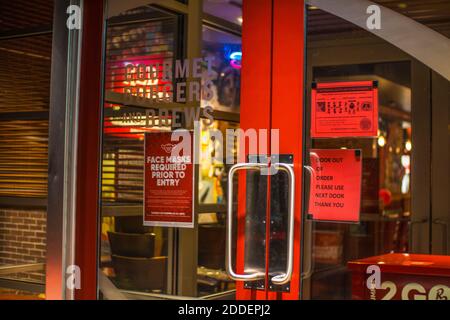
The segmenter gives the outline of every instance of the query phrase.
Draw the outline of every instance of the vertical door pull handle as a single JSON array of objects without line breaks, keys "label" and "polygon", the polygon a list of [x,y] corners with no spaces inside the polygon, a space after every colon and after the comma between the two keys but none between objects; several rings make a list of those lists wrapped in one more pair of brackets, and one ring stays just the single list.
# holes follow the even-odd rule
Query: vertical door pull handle
[{"label": "vertical door pull handle", "polygon": [[[314,246],[314,219],[309,219],[306,215],[306,218],[302,221],[305,223],[304,230],[304,235],[306,231],[306,222],[310,223],[310,229],[308,230],[309,240],[309,255],[310,255],[307,267],[307,269],[301,273],[300,280],[305,280],[311,277],[314,271],[315,266],[313,254]],[[310,179],[314,179],[315,175],[314,169],[310,166],[303,166],[310,175]],[[309,191],[305,199],[305,214],[309,214],[309,204],[310,196],[309,198],[310,187]],[[305,252],[303,245],[302,247],[302,252]],[[305,241],[306,237],[304,237],[303,244]]]},{"label": "vertical door pull handle", "polygon": [[294,241],[295,210],[295,174],[292,165],[283,163],[275,163],[271,165],[276,169],[284,171],[288,174],[288,185],[289,189],[288,204],[288,226],[287,239],[288,243],[287,248],[287,263],[285,272],[281,274],[273,276],[271,279],[272,282],[277,285],[282,285],[287,283],[291,280],[293,271]]},{"label": "vertical door pull handle", "polygon": [[228,176],[228,192],[227,215],[227,222],[226,245],[226,269],[227,273],[231,279],[235,280],[248,281],[252,281],[266,278],[265,277],[265,274],[261,272],[238,274],[233,268],[232,260],[233,250],[232,242],[233,230],[233,179],[234,175],[237,171],[244,170],[260,170],[269,166],[265,163],[239,163],[232,166],[229,171]]}]

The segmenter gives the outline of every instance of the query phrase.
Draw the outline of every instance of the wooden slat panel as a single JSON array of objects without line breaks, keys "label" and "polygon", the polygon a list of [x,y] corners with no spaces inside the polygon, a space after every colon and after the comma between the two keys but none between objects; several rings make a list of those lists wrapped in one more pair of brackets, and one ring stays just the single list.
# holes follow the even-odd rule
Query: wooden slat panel
[{"label": "wooden slat panel", "polygon": [[11,30],[23,29],[27,29],[40,26],[52,26],[53,10],[53,0],[35,0],[31,1],[27,0],[15,0],[13,1],[0,1],[0,8],[1,15],[0,24],[0,32]]},{"label": "wooden slat panel", "polygon": [[47,178],[48,174],[47,165],[48,139],[48,120],[4,120],[0,122],[0,197],[4,196],[13,197],[46,197],[47,193]]},{"label": "wooden slat panel", "polygon": [[0,41],[0,83],[0,113],[17,112],[37,112],[48,111],[49,106],[50,76],[52,40],[51,34],[46,35],[35,36],[18,39],[4,40]]}]

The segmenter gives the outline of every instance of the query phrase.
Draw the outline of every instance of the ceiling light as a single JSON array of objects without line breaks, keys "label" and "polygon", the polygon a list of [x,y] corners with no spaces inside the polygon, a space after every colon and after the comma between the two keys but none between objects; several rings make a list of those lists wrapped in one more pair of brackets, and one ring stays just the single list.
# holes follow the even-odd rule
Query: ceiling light
[{"label": "ceiling light", "polygon": [[385,137],[381,135],[381,136],[378,137],[378,144],[380,147],[384,147],[386,143],[386,141]]},{"label": "ceiling light", "polygon": [[412,144],[410,140],[407,140],[405,144],[405,147],[407,151],[411,151],[412,149]]}]

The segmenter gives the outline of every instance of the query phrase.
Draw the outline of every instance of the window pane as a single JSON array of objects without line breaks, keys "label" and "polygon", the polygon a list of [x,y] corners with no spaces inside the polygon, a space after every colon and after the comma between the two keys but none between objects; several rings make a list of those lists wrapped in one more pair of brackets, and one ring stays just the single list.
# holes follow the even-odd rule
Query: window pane
[{"label": "window pane", "polygon": [[[313,222],[312,238],[313,244],[311,249],[313,273],[309,285],[311,299],[351,299],[351,272],[346,265],[351,261],[392,252],[401,253],[410,252],[409,242],[411,214],[411,162],[413,145],[412,140],[412,112],[418,112],[412,109],[412,79],[410,62],[361,63],[356,61],[375,60],[379,52],[364,43],[371,41],[378,44],[382,42],[374,36],[350,23],[316,8],[308,8],[308,67],[311,73],[307,88],[311,88],[311,82],[324,83],[329,82],[371,80],[378,82],[379,113],[378,134],[375,138],[359,138],[355,137],[343,138],[312,139],[307,141],[308,146],[315,149],[362,149],[362,181],[360,219],[359,224],[324,222]],[[395,52],[396,48],[387,44],[385,49]],[[343,55],[349,51],[352,55]]]},{"label": "window pane", "polygon": [[[0,300],[4,297],[8,299],[18,295],[25,296],[30,299],[43,298],[45,284],[46,241],[48,166],[48,121],[52,42],[52,33],[48,33],[35,36],[23,36],[19,38],[0,40],[0,270]],[[53,12],[52,1],[41,1],[37,3],[25,3],[20,1],[12,3],[1,2],[0,9],[2,16],[0,24],[0,31],[20,33],[22,29],[39,28],[51,28]]]},{"label": "window pane", "polygon": [[[107,35],[104,114],[102,175],[101,248],[100,266],[102,271],[113,283],[119,289],[155,294],[169,294],[172,286],[169,277],[169,241],[172,237],[172,229],[168,228],[143,226],[144,136],[146,132],[162,131],[170,131],[172,127],[162,125],[157,116],[151,126],[144,118],[147,111],[157,112],[161,105],[157,100],[169,82],[163,82],[159,76],[153,77],[157,72],[156,65],[166,62],[172,64],[176,50],[176,41],[177,19],[149,7],[141,7],[128,11],[109,20]],[[125,103],[130,98],[141,98],[145,106]],[[136,17],[145,20],[138,23],[133,22]],[[164,94],[172,96],[172,89]],[[148,102],[154,97],[153,103]]]},{"label": "window pane", "polygon": [[203,57],[213,57],[213,74],[211,78],[205,77],[202,81],[211,80],[213,84],[213,98],[207,101],[202,101],[202,107],[211,106],[214,110],[238,113],[240,104],[241,63],[242,53],[242,46],[240,37],[220,31],[204,26],[203,29]]}]

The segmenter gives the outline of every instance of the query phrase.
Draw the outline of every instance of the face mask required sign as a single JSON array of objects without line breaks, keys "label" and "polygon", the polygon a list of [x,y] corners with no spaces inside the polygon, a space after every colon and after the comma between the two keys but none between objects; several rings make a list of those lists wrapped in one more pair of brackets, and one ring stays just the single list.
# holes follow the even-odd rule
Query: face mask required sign
[{"label": "face mask required sign", "polygon": [[184,148],[179,152],[174,152],[178,141],[172,141],[173,132],[153,132],[145,134],[145,154],[144,173],[145,177],[144,186],[144,226],[151,226],[181,227],[190,228],[194,228],[193,213],[194,176],[193,141],[193,133],[185,130],[185,134],[180,139],[188,139],[188,142],[180,142],[191,147],[189,148]]},{"label": "face mask required sign", "polygon": [[311,169],[311,183],[309,203],[309,212],[314,220],[342,222],[359,222],[360,218],[361,190],[362,168],[362,159],[361,150],[337,149],[311,149],[310,153]]},{"label": "face mask required sign", "polygon": [[378,90],[376,81],[354,81],[348,82],[313,83],[312,94],[311,121],[311,138],[317,138],[358,137],[372,137],[377,136],[378,126]]}]

